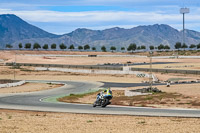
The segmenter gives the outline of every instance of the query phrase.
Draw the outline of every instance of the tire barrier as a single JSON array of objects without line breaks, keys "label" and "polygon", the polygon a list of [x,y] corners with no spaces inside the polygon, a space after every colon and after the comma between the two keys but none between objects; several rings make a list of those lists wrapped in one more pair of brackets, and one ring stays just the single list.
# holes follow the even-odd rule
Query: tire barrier
[{"label": "tire barrier", "polygon": [[137,74],[137,77],[146,77],[146,74]]},{"label": "tire barrier", "polygon": [[27,83],[23,80],[24,81],[21,81],[13,83],[0,84],[0,88],[4,88],[13,87],[19,86],[24,84]]}]

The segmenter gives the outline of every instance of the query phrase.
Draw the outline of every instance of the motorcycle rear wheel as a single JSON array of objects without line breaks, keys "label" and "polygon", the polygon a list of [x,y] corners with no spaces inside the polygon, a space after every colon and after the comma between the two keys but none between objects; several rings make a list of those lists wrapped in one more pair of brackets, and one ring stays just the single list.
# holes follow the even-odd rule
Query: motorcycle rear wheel
[{"label": "motorcycle rear wheel", "polygon": [[103,106],[103,108],[107,106],[109,101],[108,99],[104,99],[101,105],[102,108]]}]

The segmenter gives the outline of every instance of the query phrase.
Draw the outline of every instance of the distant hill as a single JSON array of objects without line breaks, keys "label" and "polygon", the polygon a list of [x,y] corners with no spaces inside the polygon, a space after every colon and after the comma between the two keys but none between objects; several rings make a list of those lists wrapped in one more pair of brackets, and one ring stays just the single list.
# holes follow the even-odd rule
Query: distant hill
[{"label": "distant hill", "polygon": [[19,40],[35,38],[55,38],[60,36],[53,34],[52,34],[45,31],[32,25],[31,25],[24,21],[20,18],[15,15],[9,14],[5,14],[7,15],[0,15],[0,41],[1,45],[3,45],[7,44],[12,43]]},{"label": "distant hill", "polygon": [[[158,46],[159,44],[170,45],[172,48],[176,42],[182,40],[182,31],[178,31],[178,30],[173,28],[168,25],[163,24],[159,25],[158,24],[145,26],[139,26],[134,28],[128,29],[121,28],[117,27],[112,28],[103,30],[92,30],[88,29],[80,28],[67,34],[61,35],[57,35],[49,33],[41,29],[29,24],[18,17],[10,14],[0,15],[0,47],[4,47],[8,43],[15,45],[16,48],[19,43],[25,44],[29,42],[33,44],[36,42],[42,44],[50,44],[54,43],[58,44],[64,43],[68,46],[74,44],[75,46],[89,44],[90,46],[94,46],[99,47],[103,45],[107,47],[113,46],[120,47],[124,46],[127,47],[131,43],[135,43],[138,45],[146,45],[147,47],[150,45]],[[196,44],[200,43],[200,32],[190,30],[186,30],[186,43],[190,45],[191,44]]]}]

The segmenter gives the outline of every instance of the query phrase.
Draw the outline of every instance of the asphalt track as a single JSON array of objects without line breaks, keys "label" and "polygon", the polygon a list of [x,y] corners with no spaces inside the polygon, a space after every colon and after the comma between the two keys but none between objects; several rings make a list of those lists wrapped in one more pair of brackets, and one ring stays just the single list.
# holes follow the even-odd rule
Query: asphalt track
[{"label": "asphalt track", "polygon": [[[73,93],[82,93],[89,90],[94,90],[92,89],[98,88],[104,85],[103,83],[91,82],[85,82],[65,81],[53,81],[51,82],[63,83],[68,84],[64,86],[59,88],[48,90],[36,92],[23,93],[17,94],[0,94],[0,108],[3,109],[16,109],[23,110],[38,111],[59,112],[79,113],[96,114],[102,114],[123,115],[127,115],[148,116],[160,116],[181,117],[200,117],[200,110],[188,109],[159,109],[153,108],[135,107],[113,106],[108,106],[105,108],[98,107],[94,108],[93,109],[92,105],[86,104],[75,104],[56,102],[49,102],[45,101],[46,98],[53,97],[62,96],[67,95]],[[134,86],[139,86],[143,85],[142,83],[140,84],[134,84]],[[46,81],[30,81],[33,82],[48,82]]]}]

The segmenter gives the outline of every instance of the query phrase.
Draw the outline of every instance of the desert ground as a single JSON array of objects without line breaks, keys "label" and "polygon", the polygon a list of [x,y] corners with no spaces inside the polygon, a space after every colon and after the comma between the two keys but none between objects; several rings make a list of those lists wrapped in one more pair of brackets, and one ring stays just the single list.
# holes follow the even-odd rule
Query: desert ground
[{"label": "desert ground", "polygon": [[103,115],[78,114],[61,113],[39,112],[22,111],[4,110],[0,110],[0,129],[1,133],[34,133],[38,132],[43,133],[92,133],[103,133],[107,132],[112,133],[129,133],[133,132],[140,133],[153,133],[157,132],[174,133],[196,133],[200,132],[200,119],[196,118],[187,118],[165,117],[153,117],[125,116]]},{"label": "desert ground", "polygon": [[[85,56],[81,57],[75,55],[122,55],[128,55],[124,53],[120,53],[100,52],[74,52],[66,51],[68,52],[60,51],[0,51],[0,59],[6,60],[3,62],[12,62],[16,61],[18,63],[24,63],[53,64],[59,64],[80,65],[93,65],[110,63],[114,63],[127,64],[127,62],[134,63],[148,63],[150,62],[149,58],[139,57],[111,57],[113,56],[107,57],[89,57]],[[170,66],[181,69],[188,65],[188,69],[193,68],[193,67],[198,69],[200,64],[200,59],[162,59],[156,58],[158,59],[153,59],[153,62],[171,62],[168,64],[162,65],[152,65],[157,68],[159,66],[162,68],[165,67]],[[59,57],[57,56],[50,56],[50,57],[47,55],[74,55],[73,57],[68,56],[64,57],[64,56]],[[34,55],[42,55],[40,56],[32,56]],[[145,56],[149,54],[144,53]],[[143,67],[145,66],[141,66],[139,67]],[[190,65],[195,65],[193,66]]]},{"label": "desert ground", "polygon": [[[0,131],[3,133],[15,132],[19,133],[34,132],[68,132],[75,132],[79,133],[86,132],[106,132],[108,128],[110,132],[169,132],[200,132],[200,119],[196,118],[185,118],[163,117],[150,117],[128,116],[100,115],[81,114],[61,113],[38,112],[11,110],[0,110]],[[27,56],[26,54],[34,55],[39,54],[79,55],[98,54],[113,55],[117,53],[87,52],[82,52],[50,51],[0,51],[0,57],[3,61],[0,62],[0,79],[14,79],[14,72],[15,74],[15,79],[20,80],[72,80],[77,80],[77,75],[79,81],[92,81],[109,82],[132,83],[140,83],[144,81],[148,81],[148,78],[141,78],[134,75],[105,75],[73,73],[65,72],[41,71],[37,71],[32,67],[22,67],[15,69],[9,66],[4,66],[4,63],[16,61],[18,63],[32,63],[55,64],[85,65],[92,65],[108,63],[125,63],[129,62],[134,63],[149,63],[149,58],[127,57],[59,57],[37,56]],[[169,64],[161,65],[153,65],[153,67],[160,68],[169,68],[199,70],[199,65],[200,59],[153,59],[153,62],[170,62]],[[185,84],[183,85],[171,85],[171,87],[161,86],[156,86],[161,90],[168,93],[176,93],[193,98],[191,99],[200,102],[199,84],[189,85]],[[13,93],[37,91],[46,89],[50,89],[59,86],[46,84],[34,84],[30,83],[20,87],[8,88],[4,88],[0,89],[0,93]],[[163,81],[170,80],[195,81],[200,79],[200,75],[171,74],[163,73],[154,73],[158,78],[159,80]],[[165,106],[158,104],[157,107],[180,108],[194,108],[188,105],[190,104],[176,106],[171,104]],[[134,89],[138,89],[138,87],[132,87],[128,88],[111,88],[112,90],[122,92],[125,90]],[[85,98],[85,101],[93,102],[96,94],[90,98]],[[176,99],[177,103],[183,99]],[[147,67],[145,66],[135,66],[138,67]],[[126,53],[119,53],[124,55]]]}]

